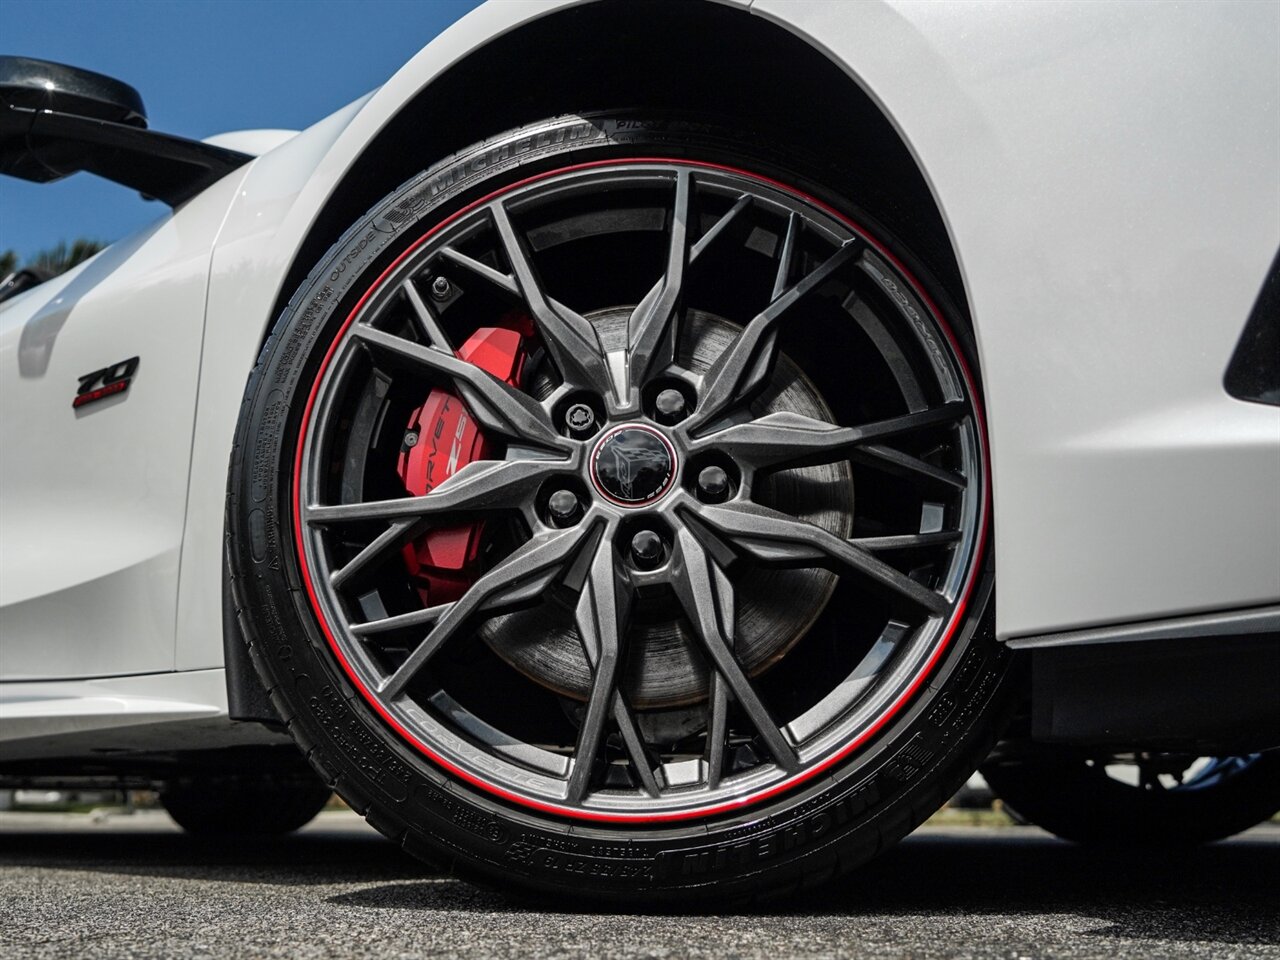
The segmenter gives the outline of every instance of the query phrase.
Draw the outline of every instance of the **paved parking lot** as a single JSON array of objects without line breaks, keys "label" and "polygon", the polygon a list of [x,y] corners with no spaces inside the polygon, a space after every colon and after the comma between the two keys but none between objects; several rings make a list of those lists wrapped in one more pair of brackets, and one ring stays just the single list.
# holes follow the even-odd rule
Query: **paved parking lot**
[{"label": "paved parking lot", "polygon": [[92,821],[86,816],[0,813],[0,958],[309,958],[458,956],[493,957],[803,957],[1002,958],[1280,958],[1280,826],[1264,826],[1230,842],[1185,854],[1101,855],[1062,844],[1031,828],[926,828],[866,870],[802,901],[747,914],[629,915],[539,911],[448,878],[428,876],[350,813],[327,813],[295,838],[238,845],[199,842],[178,833],[160,812]]}]

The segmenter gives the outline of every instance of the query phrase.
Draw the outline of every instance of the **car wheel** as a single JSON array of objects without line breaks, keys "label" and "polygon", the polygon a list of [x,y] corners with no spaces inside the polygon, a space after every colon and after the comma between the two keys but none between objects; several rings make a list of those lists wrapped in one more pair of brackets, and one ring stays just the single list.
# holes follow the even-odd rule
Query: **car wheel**
[{"label": "car wheel", "polygon": [[309,759],[346,801],[407,850],[492,882],[595,899],[663,900],[780,891],[849,869],[909,832],[963,783],[999,731],[1007,656],[994,637],[988,463],[971,334],[961,314],[897,240],[850,200],[858,186],[807,177],[814,164],[761,146],[762,137],[706,123],[623,114],[555,119],[499,136],[432,167],[377,205],[319,263],[276,324],[249,384],[231,471],[228,507],[233,589],[263,681]]},{"label": "car wheel", "polygon": [[1280,755],[1269,753],[1232,757],[1198,757],[1180,754],[1142,753],[1121,758],[1087,758],[1079,755],[997,759],[982,765],[983,776],[1005,805],[1021,817],[1062,838],[1084,844],[1112,846],[1149,846],[1192,845],[1226,838],[1266,820],[1280,812]]},{"label": "car wheel", "polygon": [[262,776],[198,776],[166,782],[158,794],[161,804],[179,826],[192,834],[284,834],[300,829],[313,819],[329,801],[332,791],[312,776],[285,778]]}]

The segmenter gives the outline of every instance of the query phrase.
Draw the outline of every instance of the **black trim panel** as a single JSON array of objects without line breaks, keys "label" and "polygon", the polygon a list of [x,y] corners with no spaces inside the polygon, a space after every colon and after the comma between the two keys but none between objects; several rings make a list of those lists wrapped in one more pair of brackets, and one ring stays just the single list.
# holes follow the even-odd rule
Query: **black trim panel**
[{"label": "black trim panel", "polygon": [[222,599],[223,643],[229,719],[237,721],[256,722],[276,730],[284,730],[286,726],[271,702],[269,694],[253,664],[246,640],[240,627],[239,618],[230,585],[229,574],[224,563]]},{"label": "black trim panel", "polygon": [[1039,649],[1055,647],[1142,641],[1273,633],[1280,634],[1280,604],[1266,606],[1107,626],[1048,634],[1011,638],[1006,642],[1013,649]]},{"label": "black trim panel", "polygon": [[1032,654],[1032,736],[1036,741],[1135,750],[1189,751],[1202,755],[1233,755],[1280,747],[1280,699],[1275,692],[1280,671],[1280,633],[1171,640],[1156,644],[1128,643],[1036,649]]},{"label": "black trim panel", "polygon": [[1225,374],[1224,385],[1227,392],[1237,399],[1271,405],[1280,405],[1280,253],[1278,253],[1263,283],[1262,288]]},{"label": "black trim panel", "polygon": [[0,103],[0,173],[35,182],[52,182],[79,171],[87,171],[131,188],[176,208],[229,173],[254,159],[247,154],[131,125],[100,119]]}]

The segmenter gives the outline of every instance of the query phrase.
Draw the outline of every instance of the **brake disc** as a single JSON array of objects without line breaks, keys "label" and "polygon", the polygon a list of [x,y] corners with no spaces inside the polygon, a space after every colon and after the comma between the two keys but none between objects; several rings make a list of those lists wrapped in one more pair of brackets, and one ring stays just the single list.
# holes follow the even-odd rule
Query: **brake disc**
[{"label": "brake disc", "polygon": [[[637,598],[624,647],[626,654],[622,688],[631,704],[642,709],[694,704],[708,697],[709,673],[697,639],[672,595]],[[758,675],[782,658],[820,616],[834,589],[838,577],[822,569],[781,570],[752,568],[736,573],[735,653],[749,675]],[[536,608],[490,619],[479,631],[484,640],[505,661],[537,683],[574,700],[586,700],[591,687],[591,671],[569,610],[545,603]],[[846,462],[779,471],[769,476],[755,494],[756,500],[814,524],[844,539],[851,535],[854,501],[852,475]],[[752,406],[753,417],[784,410],[834,423],[831,412],[813,384],[785,354],[779,355],[769,384]],[[697,375],[704,373],[742,330],[736,324],[705,312],[689,310],[686,317],[676,363]],[[617,308],[589,315],[607,349],[624,340],[630,308]],[[546,375],[533,374],[529,382],[530,393],[544,398],[555,386]]]}]

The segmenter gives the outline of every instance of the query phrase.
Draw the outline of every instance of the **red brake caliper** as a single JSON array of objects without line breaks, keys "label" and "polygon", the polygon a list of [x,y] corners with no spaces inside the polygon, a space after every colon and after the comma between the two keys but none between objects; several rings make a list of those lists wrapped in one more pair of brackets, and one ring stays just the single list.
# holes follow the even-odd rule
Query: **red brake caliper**
[{"label": "red brake caliper", "polygon": [[[398,460],[398,474],[411,495],[427,495],[469,462],[491,458],[493,448],[457,394],[436,387],[410,417],[406,441]],[[404,547],[403,553],[408,570],[426,606],[458,600],[474,580],[483,526],[482,521],[460,526],[435,529]],[[532,324],[526,314],[510,313],[500,319],[501,326],[480,328],[457,350],[457,356],[515,387],[519,387],[525,361],[525,340],[533,335]],[[418,437],[410,447],[410,437]]]}]

